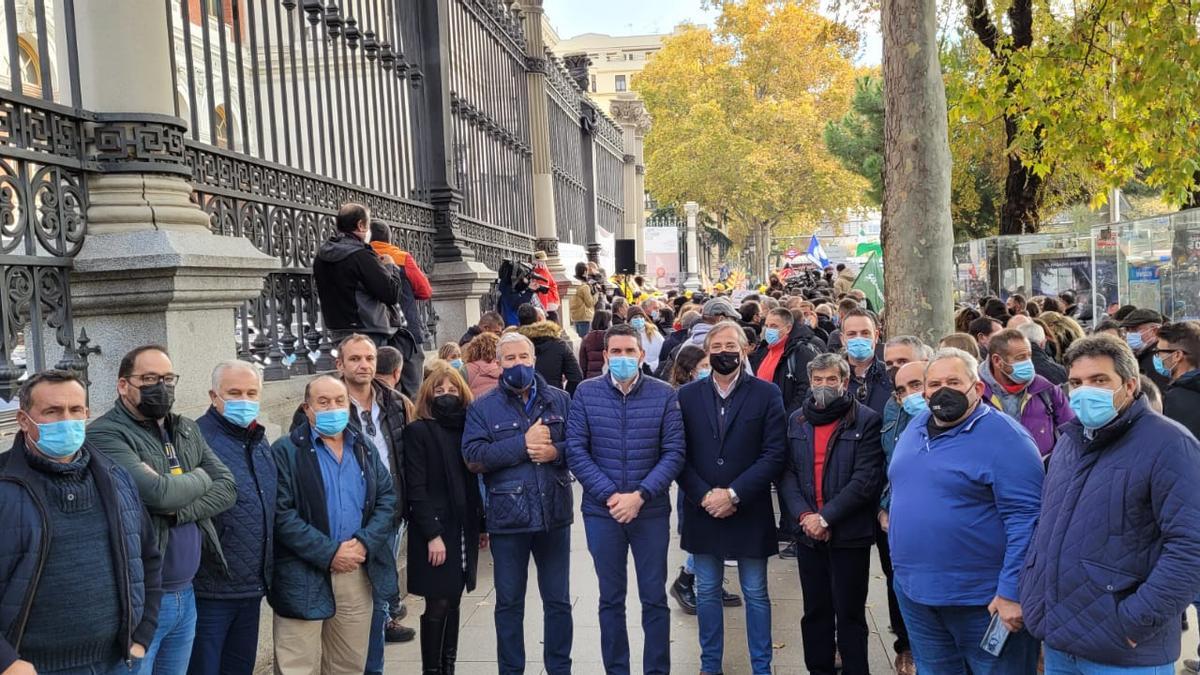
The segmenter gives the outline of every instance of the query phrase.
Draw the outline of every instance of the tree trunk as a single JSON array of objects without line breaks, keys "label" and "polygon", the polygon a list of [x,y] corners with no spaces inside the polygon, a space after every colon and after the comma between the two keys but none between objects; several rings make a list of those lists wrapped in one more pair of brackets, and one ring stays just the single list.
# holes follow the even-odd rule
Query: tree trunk
[{"label": "tree trunk", "polygon": [[[1005,201],[1002,207],[999,234],[1008,235],[1034,233],[1038,231],[1040,220],[1039,210],[1043,181],[1032,170],[1025,166],[1017,155],[1010,153],[1008,157],[1008,167],[1005,185]],[[1010,147],[1017,132],[1017,120],[1013,117],[1005,116],[1006,142]]]},{"label": "tree trunk", "polygon": [[937,9],[935,0],[883,0],[882,7],[884,96],[885,100],[885,238],[889,244],[884,250],[886,307],[886,328],[888,336],[915,335],[932,345],[953,327],[953,231],[950,212],[951,170],[946,100],[937,47]]},{"label": "tree trunk", "polygon": [[1198,188],[1191,192],[1188,201],[1181,206],[1181,210],[1200,207],[1200,169],[1193,173],[1193,184]]}]

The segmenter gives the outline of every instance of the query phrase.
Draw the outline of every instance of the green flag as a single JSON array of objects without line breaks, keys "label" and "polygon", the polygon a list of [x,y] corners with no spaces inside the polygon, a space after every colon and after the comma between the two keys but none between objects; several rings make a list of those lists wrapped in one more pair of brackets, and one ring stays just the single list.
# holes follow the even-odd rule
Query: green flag
[{"label": "green flag", "polygon": [[882,256],[882,246],[878,243],[859,243],[856,249],[855,256],[858,257],[867,256],[874,253]]},{"label": "green flag", "polygon": [[859,273],[852,288],[863,291],[876,313],[882,312],[885,306],[884,293],[884,278],[881,260],[881,255],[873,254]]}]

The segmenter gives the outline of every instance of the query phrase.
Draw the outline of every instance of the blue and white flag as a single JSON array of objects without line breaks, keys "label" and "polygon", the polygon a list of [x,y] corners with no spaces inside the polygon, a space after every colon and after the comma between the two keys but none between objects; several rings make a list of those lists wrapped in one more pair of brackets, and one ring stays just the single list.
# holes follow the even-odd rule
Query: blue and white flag
[{"label": "blue and white flag", "polygon": [[815,233],[811,239],[806,253],[813,262],[823,269],[832,263],[828,258]]}]

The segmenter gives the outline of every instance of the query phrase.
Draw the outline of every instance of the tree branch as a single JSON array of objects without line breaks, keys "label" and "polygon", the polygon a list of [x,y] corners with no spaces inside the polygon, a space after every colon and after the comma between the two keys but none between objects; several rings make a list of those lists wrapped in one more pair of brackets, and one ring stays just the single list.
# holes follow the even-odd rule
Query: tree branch
[{"label": "tree branch", "polygon": [[993,56],[997,56],[998,36],[998,30],[989,13],[986,0],[966,0],[966,7],[968,14],[968,19],[972,29],[976,34],[981,42]]}]

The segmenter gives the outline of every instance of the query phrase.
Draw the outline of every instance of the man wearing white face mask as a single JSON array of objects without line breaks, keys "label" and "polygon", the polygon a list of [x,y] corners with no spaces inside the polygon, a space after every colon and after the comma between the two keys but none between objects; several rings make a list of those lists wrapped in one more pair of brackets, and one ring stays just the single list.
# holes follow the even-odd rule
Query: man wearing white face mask
[{"label": "man wearing white face mask", "polygon": [[207,444],[234,475],[238,495],[233,507],[213,518],[225,557],[224,565],[212,555],[203,555],[193,583],[196,596],[196,632],[188,675],[249,675],[253,672],[257,653],[261,602],[271,575],[277,478],[275,464],[264,429],[258,422],[262,384],[260,371],[250,363],[234,360],[218,364],[212,372],[211,407],[196,423]]},{"label": "man wearing white face mask", "polygon": [[991,336],[988,347],[988,360],[980,365],[979,374],[984,386],[983,400],[1017,421],[1029,432],[1043,457],[1049,455],[1058,436],[1058,427],[1075,418],[1062,391],[1044,378],[1036,374],[1030,341],[1018,329],[1005,329]]},{"label": "man wearing white face mask", "polygon": [[576,390],[567,424],[567,464],[584,489],[582,509],[589,550],[594,560],[600,591],[599,613],[605,671],[613,674],[631,672],[625,613],[627,551],[632,550],[642,611],[642,628],[645,636],[642,669],[644,673],[670,673],[669,644],[670,617],[666,599],[667,554],[669,541],[670,485],[683,468],[684,458],[683,423],[675,391],[665,383],[640,373],[645,355],[633,322],[608,329],[605,338],[606,375],[584,381]]}]

